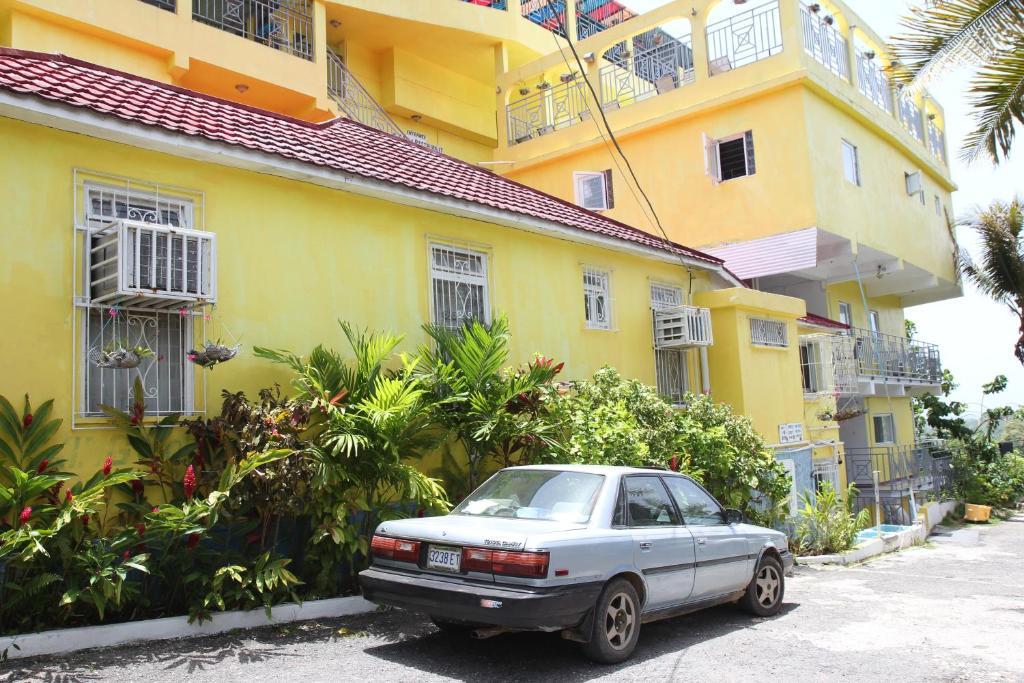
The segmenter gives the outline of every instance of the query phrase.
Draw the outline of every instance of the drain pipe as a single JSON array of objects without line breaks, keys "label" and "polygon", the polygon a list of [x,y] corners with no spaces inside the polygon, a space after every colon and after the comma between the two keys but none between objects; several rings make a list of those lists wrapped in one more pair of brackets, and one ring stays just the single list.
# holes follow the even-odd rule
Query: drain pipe
[{"label": "drain pipe", "polygon": [[705,395],[710,395],[711,391],[709,371],[708,355],[706,346],[699,346],[699,354],[701,370],[702,393]]},{"label": "drain pipe", "polygon": [[882,515],[879,490],[879,470],[873,470],[873,479],[876,514],[876,526],[881,534],[880,527],[882,523]]}]

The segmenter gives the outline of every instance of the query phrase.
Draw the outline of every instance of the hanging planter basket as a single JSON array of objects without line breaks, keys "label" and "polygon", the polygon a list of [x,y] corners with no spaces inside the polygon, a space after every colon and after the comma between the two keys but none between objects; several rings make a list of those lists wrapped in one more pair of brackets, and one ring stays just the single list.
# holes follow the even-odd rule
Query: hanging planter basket
[{"label": "hanging planter basket", "polygon": [[199,366],[205,368],[211,368],[217,364],[226,362],[236,357],[240,349],[240,345],[229,346],[219,343],[207,342],[202,349],[194,349],[189,352],[187,356],[190,361]]},{"label": "hanging planter basket", "polygon": [[145,347],[128,348],[120,346],[115,346],[100,350],[94,350],[90,355],[90,359],[95,366],[106,369],[128,369],[137,368],[143,360],[154,355],[153,351]]}]

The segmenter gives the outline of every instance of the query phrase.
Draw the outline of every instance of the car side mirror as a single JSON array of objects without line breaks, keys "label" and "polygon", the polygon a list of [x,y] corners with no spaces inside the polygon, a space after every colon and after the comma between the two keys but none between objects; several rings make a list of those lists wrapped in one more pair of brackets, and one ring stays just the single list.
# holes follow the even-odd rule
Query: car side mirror
[{"label": "car side mirror", "polygon": [[725,510],[724,515],[725,522],[728,524],[737,524],[743,522],[743,513],[739,510],[730,508]]}]

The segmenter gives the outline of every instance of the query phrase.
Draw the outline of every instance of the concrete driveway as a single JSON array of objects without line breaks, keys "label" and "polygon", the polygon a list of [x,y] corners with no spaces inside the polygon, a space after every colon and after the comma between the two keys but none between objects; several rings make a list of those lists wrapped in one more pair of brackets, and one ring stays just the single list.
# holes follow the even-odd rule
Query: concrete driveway
[{"label": "concrete driveway", "polygon": [[929,544],[850,568],[822,569],[799,568],[788,583],[784,613],[772,619],[758,621],[728,606],[644,627],[634,660],[617,667],[598,667],[584,660],[576,645],[552,635],[518,633],[475,642],[441,636],[425,618],[398,611],[193,639],[132,646],[1,664],[0,680],[223,681],[375,681],[526,680],[549,681],[631,680],[763,680],[776,677],[791,680],[1024,680],[1024,514],[995,525],[933,536]]}]

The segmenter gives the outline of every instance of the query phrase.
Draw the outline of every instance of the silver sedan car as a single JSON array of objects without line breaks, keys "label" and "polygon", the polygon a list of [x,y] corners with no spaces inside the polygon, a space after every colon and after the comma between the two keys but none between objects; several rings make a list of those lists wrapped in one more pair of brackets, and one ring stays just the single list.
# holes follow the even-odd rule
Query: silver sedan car
[{"label": "silver sedan car", "polygon": [[446,516],[383,522],[377,529],[371,544],[372,566],[359,574],[364,596],[374,602],[427,613],[441,629],[484,637],[515,630],[559,631],[567,639],[583,642],[586,655],[600,663],[617,663],[629,657],[636,646],[642,623],[680,615],[718,604],[737,602],[757,616],[776,615],[783,601],[785,576],[794,562],[783,533],[742,522],[738,511],[725,509],[693,479],[675,472],[610,466],[529,466],[501,469]]}]

